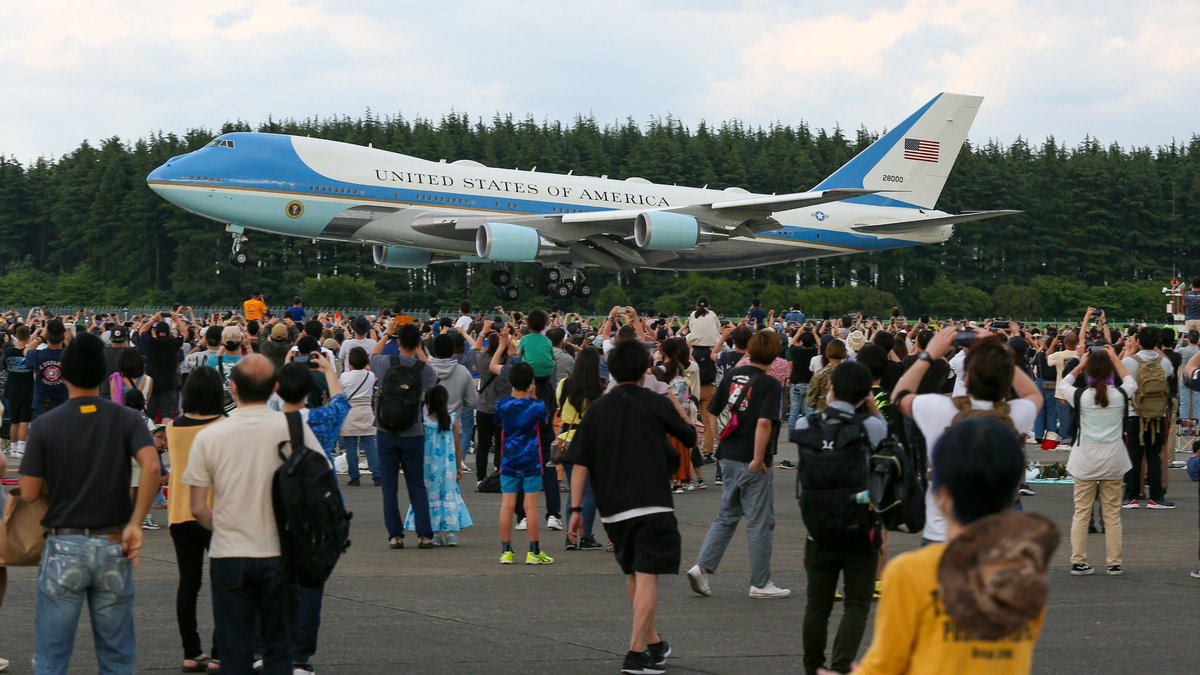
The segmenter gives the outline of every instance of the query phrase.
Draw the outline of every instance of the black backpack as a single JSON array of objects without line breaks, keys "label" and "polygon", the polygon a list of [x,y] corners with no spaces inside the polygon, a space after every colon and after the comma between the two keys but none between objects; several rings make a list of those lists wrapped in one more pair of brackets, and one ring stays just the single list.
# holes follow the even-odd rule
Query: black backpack
[{"label": "black backpack", "polygon": [[[350,545],[349,536],[351,513],[347,512],[333,471],[323,453],[306,448],[304,444],[303,421],[298,413],[287,413],[289,441],[280,443],[278,451],[283,464],[275,471],[272,488],[272,499],[286,576],[301,586],[308,588],[319,588],[327,580],[340,557]],[[283,448],[291,445],[291,454],[285,454]]]},{"label": "black backpack", "polygon": [[716,383],[718,378],[718,373],[717,366],[711,357],[712,348],[702,347],[697,347],[692,349],[692,358],[696,363],[698,368],[700,381],[700,385],[712,385]]},{"label": "black backpack", "polygon": [[922,471],[902,443],[893,436],[889,436],[876,447],[870,458],[869,491],[872,508],[876,513],[881,525],[888,530],[912,533],[920,532],[925,524],[925,494],[926,482]]},{"label": "black backpack", "polygon": [[393,356],[388,370],[378,391],[376,413],[380,428],[388,432],[397,433],[405,431],[417,422],[421,412],[422,390],[421,371],[425,364],[419,360],[411,365],[400,365],[399,357]]},{"label": "black backpack", "polygon": [[832,409],[808,415],[806,429],[791,431],[791,440],[797,444],[799,455],[796,490],[803,520],[810,536],[816,543],[826,546],[841,547],[872,543],[876,522],[864,493],[868,490],[869,463],[872,452],[870,440],[862,423],[863,416]]}]

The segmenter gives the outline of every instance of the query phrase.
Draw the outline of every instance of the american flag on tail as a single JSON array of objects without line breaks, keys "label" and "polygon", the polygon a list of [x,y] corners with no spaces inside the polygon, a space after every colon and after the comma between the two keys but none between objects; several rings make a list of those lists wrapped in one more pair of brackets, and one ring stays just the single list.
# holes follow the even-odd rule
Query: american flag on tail
[{"label": "american flag on tail", "polygon": [[936,141],[908,138],[904,138],[904,151],[903,158],[907,160],[923,161],[937,163],[939,160],[940,142]]}]

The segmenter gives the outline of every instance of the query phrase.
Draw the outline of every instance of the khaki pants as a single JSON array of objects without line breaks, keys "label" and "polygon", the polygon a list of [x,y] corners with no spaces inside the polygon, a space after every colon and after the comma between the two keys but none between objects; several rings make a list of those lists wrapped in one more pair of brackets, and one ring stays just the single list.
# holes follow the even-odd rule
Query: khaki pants
[{"label": "khaki pants", "polygon": [[1186,320],[1184,330],[1187,331],[1195,330],[1200,331],[1200,320]]},{"label": "khaki pants", "polygon": [[1105,530],[1107,566],[1122,565],[1122,526],[1120,516],[1122,484],[1122,479],[1096,481],[1076,481],[1074,487],[1074,496],[1075,510],[1071,528],[1072,564],[1083,564],[1087,562],[1088,524],[1098,490]]},{"label": "khaki pants", "polygon": [[704,455],[712,455],[714,451],[714,443],[716,436],[716,432],[717,418],[708,411],[709,403],[715,394],[717,387],[716,385],[703,385],[701,388],[700,405],[700,410],[704,426],[703,444],[701,448]]},{"label": "khaki pants", "polygon": [[1165,495],[1169,482],[1169,471],[1171,462],[1175,459],[1175,453],[1177,448],[1178,430],[1177,421],[1178,399],[1172,399],[1169,409],[1164,447],[1161,457],[1162,469],[1162,487]]}]

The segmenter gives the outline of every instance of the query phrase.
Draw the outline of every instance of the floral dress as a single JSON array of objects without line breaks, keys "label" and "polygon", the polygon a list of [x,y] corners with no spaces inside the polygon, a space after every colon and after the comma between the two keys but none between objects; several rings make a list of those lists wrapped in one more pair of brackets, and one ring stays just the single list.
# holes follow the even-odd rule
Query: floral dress
[{"label": "floral dress", "polygon": [[[437,419],[425,418],[424,454],[424,476],[428,494],[432,531],[453,533],[472,526],[472,521],[462,496],[457,479],[457,472],[453,425],[458,413],[452,413],[451,430],[439,431]],[[409,531],[415,531],[415,522],[411,505],[407,512],[404,528]]]}]

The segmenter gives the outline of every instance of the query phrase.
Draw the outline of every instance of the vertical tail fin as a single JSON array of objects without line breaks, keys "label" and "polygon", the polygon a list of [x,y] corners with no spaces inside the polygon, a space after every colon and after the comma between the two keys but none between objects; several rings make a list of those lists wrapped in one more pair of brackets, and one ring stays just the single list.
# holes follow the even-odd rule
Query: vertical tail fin
[{"label": "vertical tail fin", "polygon": [[896,191],[883,195],[873,195],[847,200],[855,203],[934,208],[982,101],[982,97],[942,92],[819,184],[813,190],[840,188],[860,188]]}]

